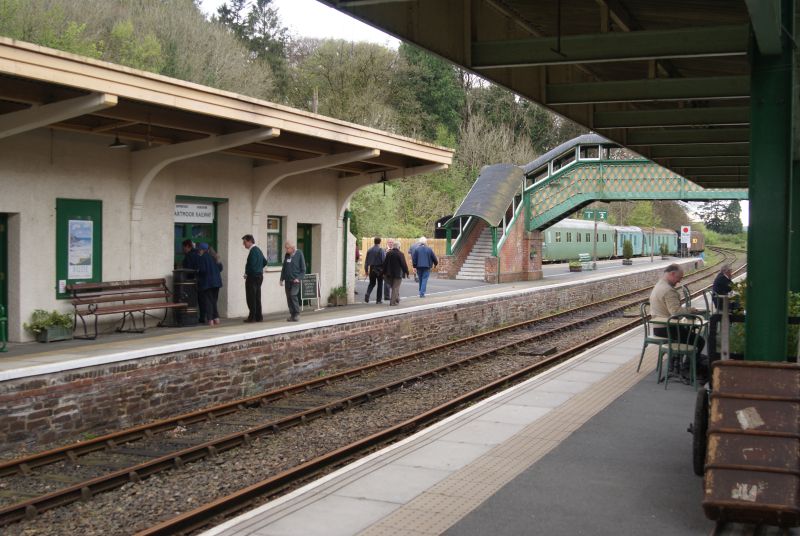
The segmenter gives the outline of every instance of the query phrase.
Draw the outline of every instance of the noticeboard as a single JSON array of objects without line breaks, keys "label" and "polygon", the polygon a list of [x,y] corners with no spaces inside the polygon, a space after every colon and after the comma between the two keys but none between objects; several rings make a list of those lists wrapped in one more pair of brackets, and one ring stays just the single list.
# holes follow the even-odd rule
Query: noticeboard
[{"label": "noticeboard", "polygon": [[320,297],[319,292],[319,281],[318,274],[314,273],[309,274],[305,274],[301,282],[301,303],[306,301],[317,300],[317,304],[319,307],[319,301]]}]

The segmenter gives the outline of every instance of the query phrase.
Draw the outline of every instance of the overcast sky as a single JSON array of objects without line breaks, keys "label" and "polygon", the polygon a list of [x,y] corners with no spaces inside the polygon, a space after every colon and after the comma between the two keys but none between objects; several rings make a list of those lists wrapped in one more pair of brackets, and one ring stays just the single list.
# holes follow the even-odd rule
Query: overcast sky
[{"label": "overcast sky", "polygon": [[[365,41],[383,44],[397,49],[400,41],[388,35],[320,3],[315,0],[274,0],[272,4],[277,8],[281,21],[289,28],[293,35],[304,37],[327,38],[335,38],[353,41]],[[201,7],[208,14],[214,14],[219,6],[223,4],[225,0],[201,0]]]}]

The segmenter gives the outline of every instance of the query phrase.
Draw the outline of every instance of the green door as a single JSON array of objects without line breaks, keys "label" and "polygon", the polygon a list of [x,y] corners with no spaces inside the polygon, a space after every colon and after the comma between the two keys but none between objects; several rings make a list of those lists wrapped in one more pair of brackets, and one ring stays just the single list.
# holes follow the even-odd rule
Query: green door
[{"label": "green door", "polygon": [[0,214],[0,305],[6,308],[6,314],[8,313],[7,308],[7,254],[7,238],[8,234],[7,229],[7,214]]},{"label": "green door", "polygon": [[297,229],[297,249],[303,252],[307,268],[306,269],[307,272],[311,272],[312,258],[312,224],[298,224]]}]

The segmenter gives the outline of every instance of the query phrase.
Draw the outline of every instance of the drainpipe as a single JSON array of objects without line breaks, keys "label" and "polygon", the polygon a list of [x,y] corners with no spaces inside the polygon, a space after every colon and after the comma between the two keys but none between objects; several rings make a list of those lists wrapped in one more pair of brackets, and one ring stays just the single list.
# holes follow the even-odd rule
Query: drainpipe
[{"label": "drainpipe", "polygon": [[345,210],[343,218],[343,273],[342,286],[346,288],[347,286],[347,261],[348,257],[347,242],[349,231],[349,221],[352,214],[350,210]]}]

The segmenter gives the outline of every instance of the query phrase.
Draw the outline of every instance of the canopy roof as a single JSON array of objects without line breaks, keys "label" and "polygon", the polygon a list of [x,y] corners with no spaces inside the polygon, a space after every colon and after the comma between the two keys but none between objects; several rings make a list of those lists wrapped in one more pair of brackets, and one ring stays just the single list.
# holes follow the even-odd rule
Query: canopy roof
[{"label": "canopy roof", "polygon": [[451,0],[403,1],[320,0],[328,5],[433,52],[626,147],[704,187],[730,188],[747,187],[750,157],[750,67],[747,56],[753,26],[760,50],[780,50],[780,18],[775,16],[776,2],[731,0],[574,0],[567,2],[548,0],[476,0],[465,2]]},{"label": "canopy roof", "polygon": [[458,218],[464,216],[474,216],[483,220],[491,226],[499,226],[502,221],[511,199],[522,190],[524,175],[522,168],[512,164],[496,164],[483,167],[476,181],[452,218],[444,225],[447,226]]},{"label": "canopy roof", "polygon": [[273,137],[218,151],[223,153],[252,159],[261,164],[283,163],[368,149],[380,151],[361,160],[332,166],[344,176],[387,173],[390,178],[402,177],[404,169],[451,164],[453,152],[449,149],[372,128],[237,94],[14,40],[0,37],[0,137],[43,126],[53,129],[121,139],[134,151],[154,146],[172,145],[268,127],[275,129]]}]

